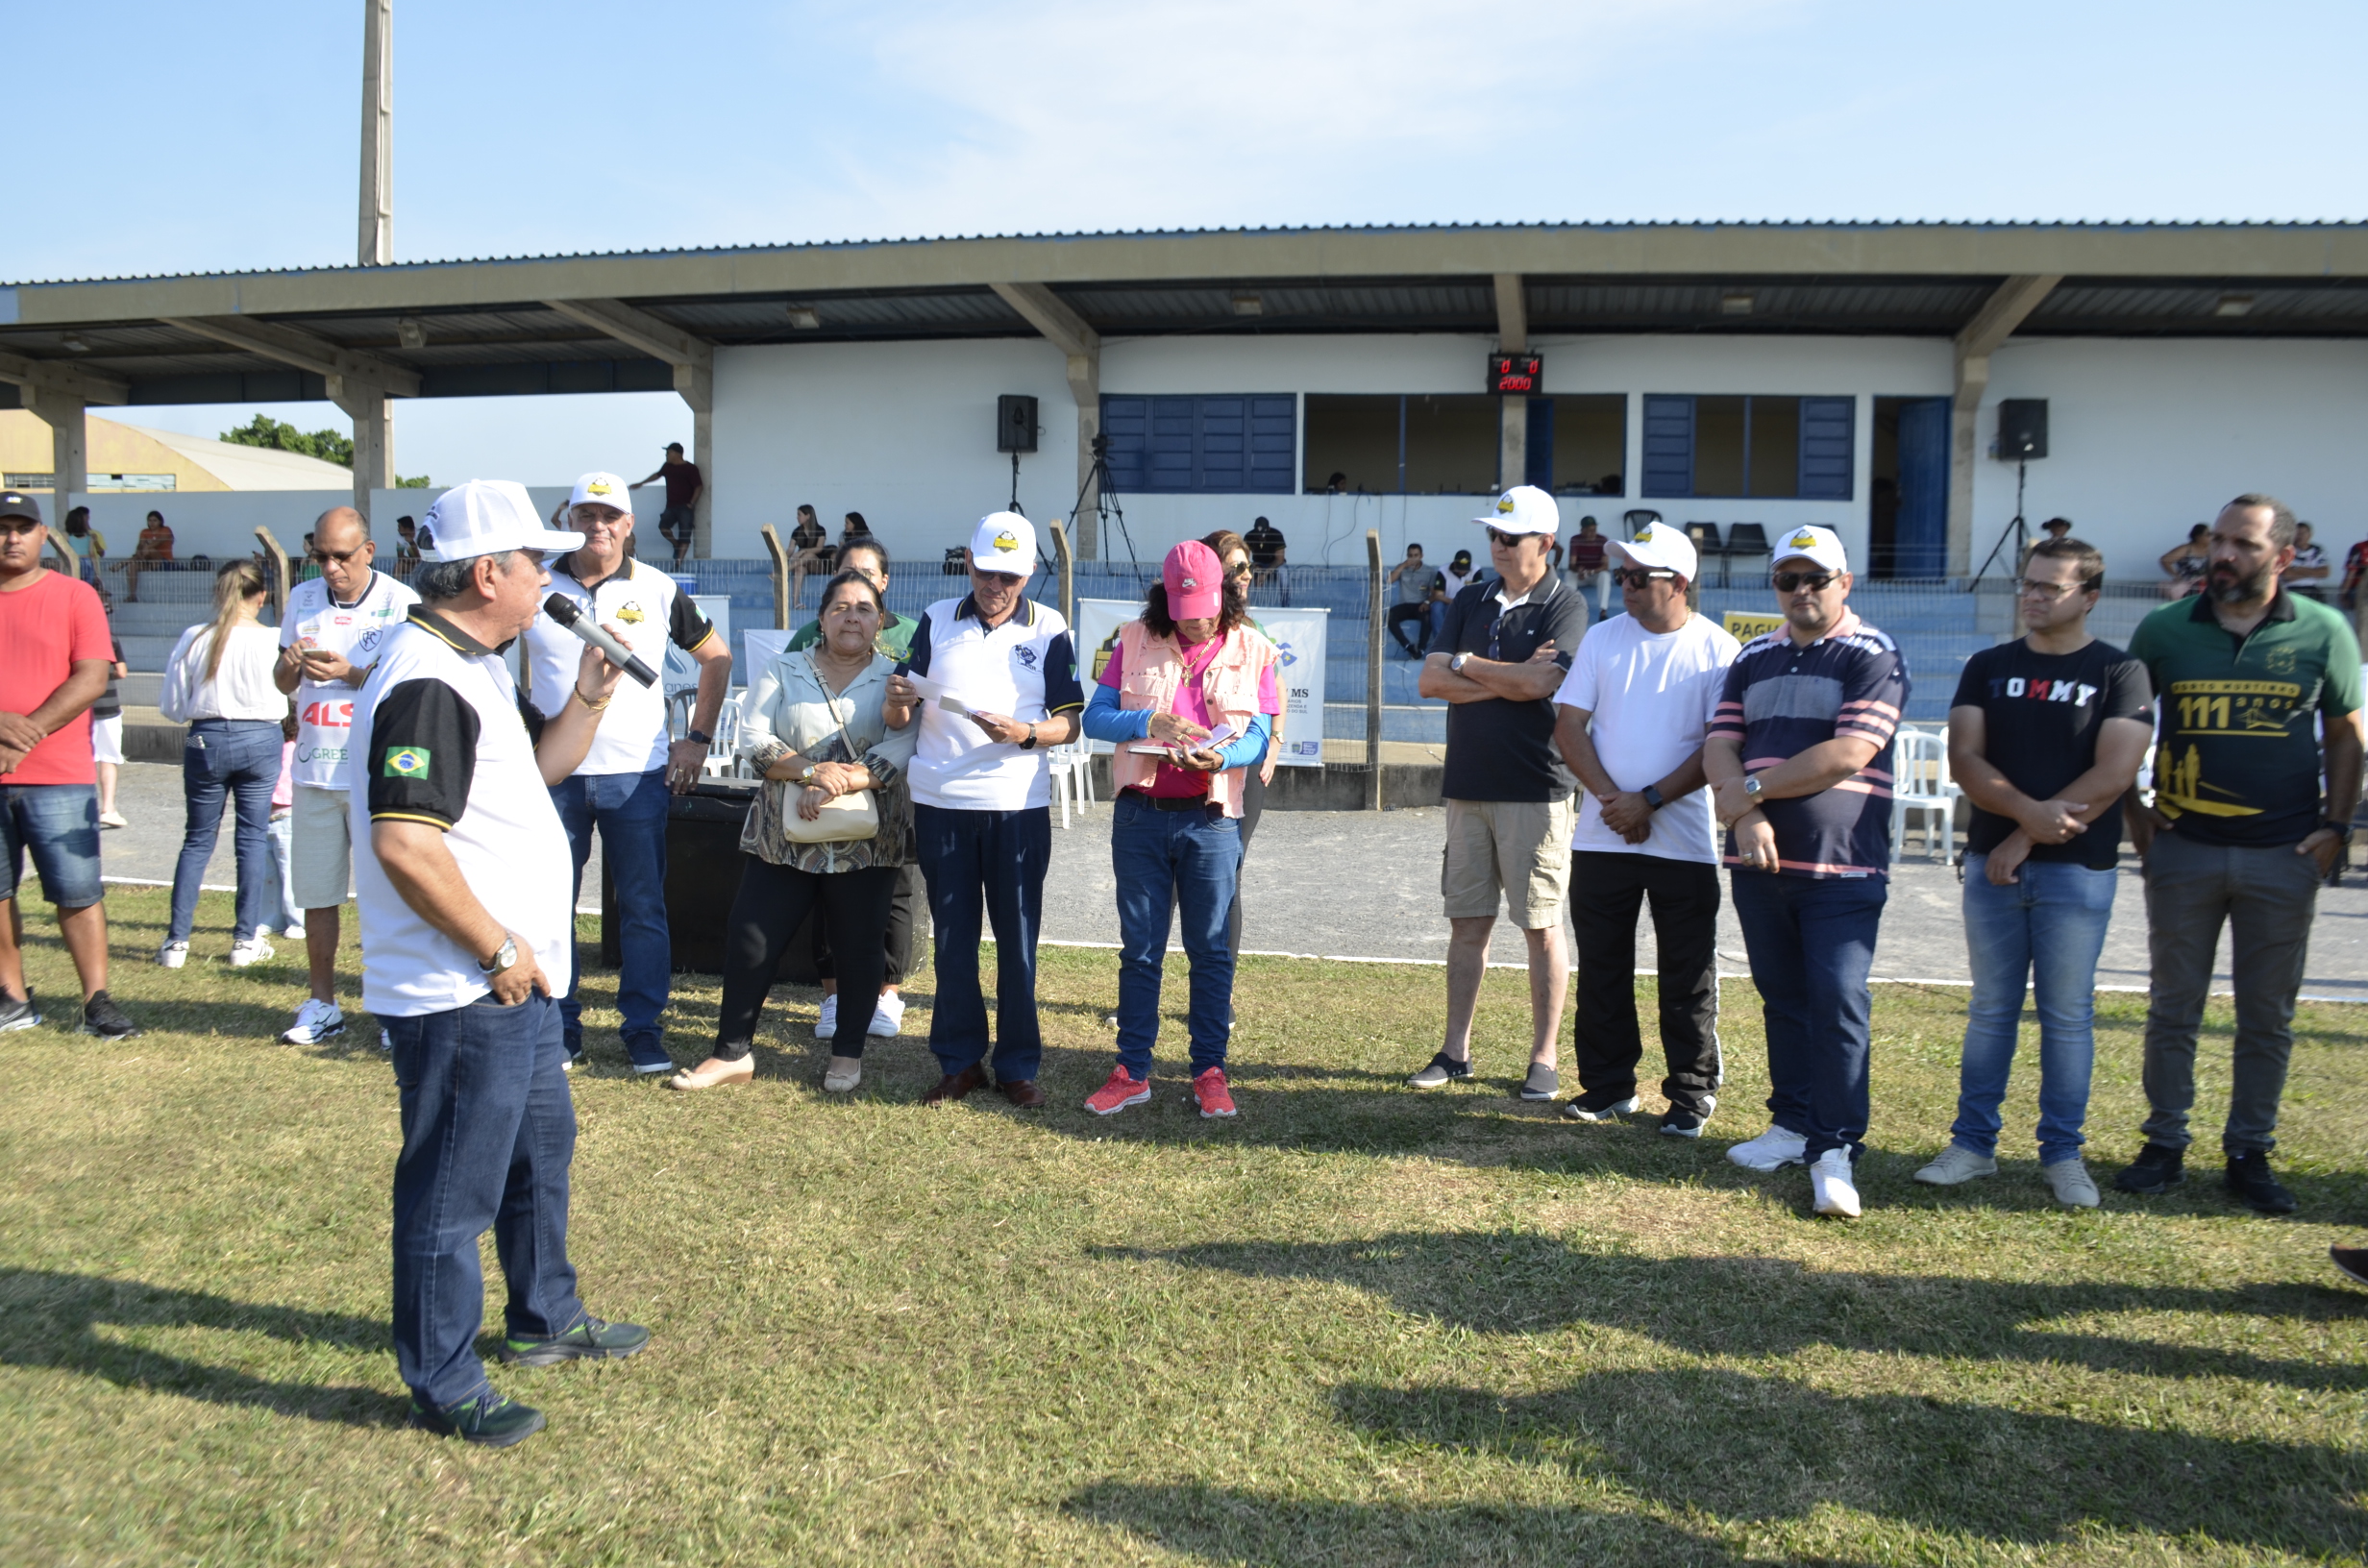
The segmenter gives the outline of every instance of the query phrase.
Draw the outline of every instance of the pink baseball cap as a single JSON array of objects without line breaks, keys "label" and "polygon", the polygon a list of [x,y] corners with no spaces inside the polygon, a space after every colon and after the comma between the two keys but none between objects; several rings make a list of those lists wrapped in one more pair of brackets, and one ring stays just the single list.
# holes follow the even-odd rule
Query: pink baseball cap
[{"label": "pink baseball cap", "polygon": [[1222,595],[1222,567],[1215,551],[1198,540],[1188,540],[1172,548],[1164,561],[1163,576],[1170,617],[1178,620],[1196,620],[1219,615]]}]

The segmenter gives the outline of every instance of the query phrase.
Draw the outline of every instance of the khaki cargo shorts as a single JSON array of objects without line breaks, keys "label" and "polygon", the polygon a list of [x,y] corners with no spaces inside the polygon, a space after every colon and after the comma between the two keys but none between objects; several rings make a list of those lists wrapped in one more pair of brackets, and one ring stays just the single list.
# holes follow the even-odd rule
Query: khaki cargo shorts
[{"label": "khaki cargo shorts", "polygon": [[1521,928],[1535,930],[1560,926],[1564,919],[1571,862],[1570,844],[1576,821],[1575,796],[1552,801],[1486,801],[1445,800],[1446,821],[1442,879],[1444,913],[1449,919],[1497,917],[1500,897]]},{"label": "khaki cargo shorts", "polygon": [[299,785],[292,789],[290,889],[300,911],[333,908],[346,902],[351,876],[349,796],[346,790]]}]

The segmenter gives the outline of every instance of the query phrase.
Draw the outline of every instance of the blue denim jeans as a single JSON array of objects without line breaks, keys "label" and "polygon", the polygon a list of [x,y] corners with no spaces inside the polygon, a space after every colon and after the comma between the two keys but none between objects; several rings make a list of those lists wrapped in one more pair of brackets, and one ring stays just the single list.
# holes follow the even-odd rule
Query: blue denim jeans
[{"label": "blue denim jeans", "polygon": [[915,832],[934,927],[936,993],[928,1043],[946,1075],[958,1073],[986,1060],[989,1047],[988,1019],[978,972],[982,921],[991,924],[998,945],[998,998],[993,1066],[997,1082],[1034,1081],[1041,1071],[1042,1039],[1035,993],[1037,943],[1042,924],[1042,894],[1051,850],[1048,807],[1000,811],[945,808],[915,802]]},{"label": "blue denim jeans", "polygon": [[235,803],[236,889],[234,940],[242,942],[254,937],[272,901],[269,821],[284,738],[281,724],[276,722],[210,719],[192,722],[184,745],[184,781],[186,811],[185,839],[174,876],[167,942],[185,942],[190,937],[205,868],[214,848],[227,796]]},{"label": "blue denim jeans", "polygon": [[567,1332],[584,1315],[566,1248],[570,1168],[577,1128],[567,1078],[558,1004],[536,993],[516,1007],[503,1007],[488,996],[457,1010],[382,1020],[390,1037],[403,1139],[393,1179],[393,1340],[401,1378],[422,1403],[444,1408],[468,1400],[489,1386],[473,1342],[483,1321],[484,1289],[478,1238],[490,1227],[507,1287],[506,1331],[513,1336],[546,1336]]},{"label": "blue denim jeans", "polygon": [[2056,1164],[2079,1157],[2092,1069],[2095,970],[2112,912],[2118,872],[2068,863],[2024,861],[2014,884],[1992,887],[1985,874],[1986,855],[1968,854],[1965,862],[1962,906],[1973,983],[1961,1056],[1959,1110],[1952,1131],[1952,1142],[1979,1155],[1994,1156],[2002,1123],[2000,1115],[2016,1045],[2027,981],[2035,994],[2041,1034],[2037,1138],[2042,1164]]},{"label": "blue denim jeans", "polygon": [[1772,1092],[1767,1103],[1775,1125],[1805,1136],[1810,1161],[1835,1147],[1848,1148],[1854,1161],[1862,1151],[1869,1116],[1869,976],[1888,880],[1881,878],[1830,879],[1737,870],[1730,884],[1755,986],[1762,994]]},{"label": "blue denim jeans", "polygon": [[1226,926],[1243,853],[1239,825],[1214,807],[1177,813],[1157,810],[1136,791],[1122,791],[1115,803],[1111,848],[1122,939],[1118,1010],[1118,1060],[1132,1078],[1147,1079],[1159,1026],[1159,1004],[1172,911],[1180,911],[1182,939],[1190,965],[1189,1038],[1192,1073],[1225,1065],[1235,960]]},{"label": "blue denim jeans", "polygon": [[[618,992],[622,1039],[634,1060],[664,1055],[662,1018],[670,998],[672,966],[670,931],[665,902],[667,821],[670,796],[662,769],[640,773],[574,775],[550,789],[569,839],[574,864],[570,909],[580,901],[583,872],[597,827],[620,921],[621,967]],[[580,958],[569,992],[560,1000],[566,1047],[571,1056],[581,1053],[580,1010],[577,995],[583,968]]]},{"label": "blue denim jeans", "polygon": [[18,896],[25,859],[30,854],[44,895],[54,906],[74,911],[99,902],[103,895],[95,785],[0,785],[0,855],[5,857],[6,885],[0,889],[0,901]]}]

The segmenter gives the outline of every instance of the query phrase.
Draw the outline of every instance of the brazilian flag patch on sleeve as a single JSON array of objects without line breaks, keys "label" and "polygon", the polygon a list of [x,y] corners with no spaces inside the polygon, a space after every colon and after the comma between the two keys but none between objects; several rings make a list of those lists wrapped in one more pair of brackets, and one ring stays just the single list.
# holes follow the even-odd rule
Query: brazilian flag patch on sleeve
[{"label": "brazilian flag patch on sleeve", "polygon": [[432,753],[428,747],[413,746],[389,747],[383,754],[382,774],[387,778],[424,780],[430,775]]}]

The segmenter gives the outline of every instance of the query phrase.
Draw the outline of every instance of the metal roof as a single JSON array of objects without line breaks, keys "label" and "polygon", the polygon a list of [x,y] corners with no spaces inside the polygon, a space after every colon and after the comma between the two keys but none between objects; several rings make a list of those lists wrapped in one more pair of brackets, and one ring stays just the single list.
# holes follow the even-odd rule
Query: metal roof
[{"label": "metal roof", "polygon": [[2026,335],[2368,337],[2368,225],[2356,224],[1766,224],[1554,225],[1195,232],[844,242],[0,285],[0,352],[105,373],[129,382],[132,403],[292,401],[324,396],[322,378],[170,324],[170,317],[231,317],[280,324],[416,372],[422,396],[671,388],[670,369],[542,302],[619,300],[713,346],[1032,335],[1034,330],[991,285],[1039,283],[1104,336],[1496,331],[1495,276],[1520,274],[1531,333],[1956,334],[2009,275],[2062,275],[2062,282],[2018,329]]}]

